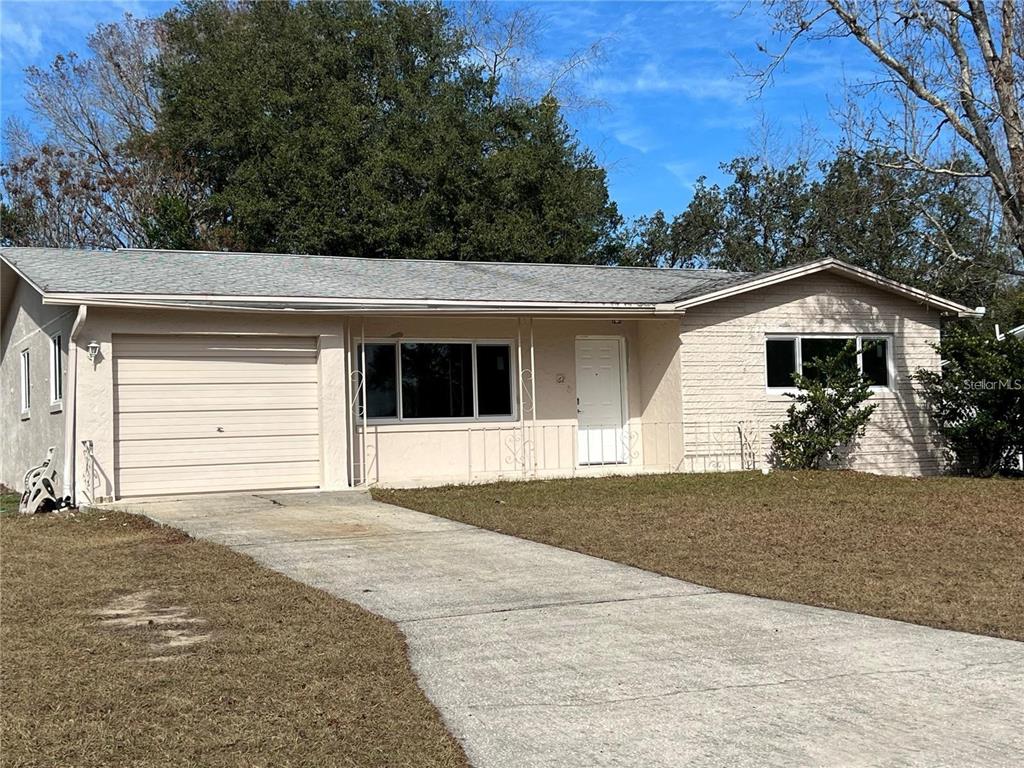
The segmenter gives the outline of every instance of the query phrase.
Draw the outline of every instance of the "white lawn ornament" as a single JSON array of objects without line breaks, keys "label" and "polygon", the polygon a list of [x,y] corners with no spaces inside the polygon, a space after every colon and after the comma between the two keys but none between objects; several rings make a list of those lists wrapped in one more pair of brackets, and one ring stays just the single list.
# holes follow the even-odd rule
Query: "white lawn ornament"
[{"label": "white lawn ornament", "polygon": [[34,514],[38,512],[48,512],[58,508],[62,502],[56,495],[55,488],[57,473],[53,465],[54,447],[50,447],[42,464],[28,470],[25,475],[23,484],[24,490],[18,510],[23,514]]}]

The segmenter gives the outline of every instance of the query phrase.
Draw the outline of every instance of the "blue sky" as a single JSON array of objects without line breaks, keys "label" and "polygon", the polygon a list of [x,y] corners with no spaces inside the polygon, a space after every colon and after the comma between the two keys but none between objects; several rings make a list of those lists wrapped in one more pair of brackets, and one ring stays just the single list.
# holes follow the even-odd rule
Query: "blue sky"
[{"label": "blue sky", "polygon": [[[609,172],[611,193],[625,215],[633,216],[661,209],[672,215],[685,207],[699,175],[720,182],[719,163],[757,149],[767,132],[776,151],[794,149],[807,135],[820,151],[838,136],[830,113],[841,98],[843,80],[864,77],[870,63],[851,43],[812,44],[796,49],[773,86],[756,96],[751,82],[738,75],[737,60],[758,63],[757,42],[771,42],[771,23],[757,2],[693,2],[550,2],[537,5],[546,22],[539,49],[544,57],[556,60],[602,39],[605,59],[578,84],[582,94],[602,103],[600,107],[569,113],[570,122]],[[0,0],[0,113],[32,122],[25,96],[22,71],[29,65],[46,66],[56,54],[72,50],[85,51],[85,39],[98,23],[119,20],[127,11],[141,16],[159,14],[174,4],[163,0]]]}]

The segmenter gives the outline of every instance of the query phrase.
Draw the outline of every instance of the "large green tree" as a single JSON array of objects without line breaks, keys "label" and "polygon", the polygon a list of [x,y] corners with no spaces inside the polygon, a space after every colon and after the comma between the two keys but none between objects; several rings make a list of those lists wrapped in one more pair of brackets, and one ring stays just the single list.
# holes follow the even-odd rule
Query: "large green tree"
[{"label": "large green tree", "polygon": [[605,174],[590,152],[578,146],[552,98],[535,101],[494,97],[499,84],[470,62],[462,35],[440,3],[356,2],[243,3],[190,2],[165,17],[166,36],[156,72],[162,102],[152,143],[161,151],[183,158],[209,192],[199,211],[188,212],[218,246],[236,249],[299,251],[363,256],[568,262],[605,261],[619,217],[607,193]]}]

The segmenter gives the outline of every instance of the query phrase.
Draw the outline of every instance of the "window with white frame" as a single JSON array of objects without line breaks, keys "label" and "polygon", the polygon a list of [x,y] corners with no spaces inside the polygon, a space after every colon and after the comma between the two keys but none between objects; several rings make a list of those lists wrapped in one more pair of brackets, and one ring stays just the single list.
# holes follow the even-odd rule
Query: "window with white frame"
[{"label": "window with white frame", "polygon": [[[365,388],[366,418],[373,420],[433,421],[512,418],[514,414],[512,343],[496,341],[403,341],[374,341],[356,346],[356,368],[362,372],[365,357],[365,373],[362,378]],[[362,396],[358,405],[358,415],[362,417]]]},{"label": "window with white frame", "polygon": [[857,354],[851,361],[865,377],[872,387],[889,388],[892,384],[891,337],[874,335],[805,335],[799,336],[769,335],[765,341],[766,381],[768,389],[791,389],[793,385],[793,375],[798,372],[812,379],[821,374],[815,364],[817,360],[833,356],[841,352],[852,342]]},{"label": "window with white frame", "polygon": [[51,404],[58,404],[62,402],[63,392],[63,383],[61,359],[62,338],[61,334],[56,334],[51,337],[50,352],[50,378],[51,400]]},{"label": "window with white frame", "polygon": [[28,413],[31,403],[31,383],[30,360],[30,353],[28,349],[21,351],[20,358],[20,404],[22,413]]}]

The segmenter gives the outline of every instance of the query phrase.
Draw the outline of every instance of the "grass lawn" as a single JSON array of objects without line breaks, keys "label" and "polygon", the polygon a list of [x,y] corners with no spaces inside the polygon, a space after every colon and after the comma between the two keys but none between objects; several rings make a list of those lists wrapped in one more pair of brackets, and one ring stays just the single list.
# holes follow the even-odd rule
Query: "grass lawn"
[{"label": "grass lawn", "polygon": [[3,766],[466,766],[465,757],[416,683],[408,663],[403,638],[391,623],[263,568],[243,556],[126,514],[96,512],[71,515],[65,512],[24,518],[6,513],[0,523],[2,573],[1,642]]},{"label": "grass lawn", "polygon": [[766,476],[750,473],[667,475],[519,482],[426,489],[375,490],[374,498],[498,531],[578,551],[724,590],[857,612],[938,627],[1024,640],[1024,481],[949,478],[890,478],[844,472],[799,473],[779,472]]}]

